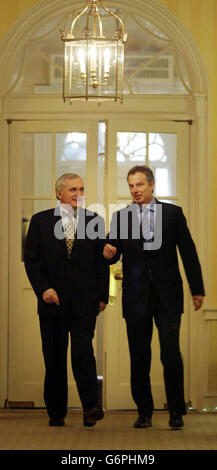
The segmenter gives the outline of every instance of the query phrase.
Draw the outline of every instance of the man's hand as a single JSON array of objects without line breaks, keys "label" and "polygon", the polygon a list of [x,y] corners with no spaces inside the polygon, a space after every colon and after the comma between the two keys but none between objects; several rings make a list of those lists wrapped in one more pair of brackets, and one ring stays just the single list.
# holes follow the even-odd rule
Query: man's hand
[{"label": "man's hand", "polygon": [[103,311],[104,309],[105,311],[106,305],[107,304],[101,301],[99,303],[99,313]]},{"label": "man's hand", "polygon": [[191,298],[193,298],[193,302],[195,309],[195,311],[200,309],[203,303],[203,296],[201,295],[195,295]]},{"label": "man's hand", "polygon": [[43,292],[42,296],[43,300],[47,303],[54,303],[59,306],[60,304],[58,296],[55,290],[51,288]]},{"label": "man's hand", "polygon": [[116,255],[117,251],[116,247],[115,247],[110,244],[106,244],[104,247],[103,254],[105,258],[109,260],[111,259]]}]

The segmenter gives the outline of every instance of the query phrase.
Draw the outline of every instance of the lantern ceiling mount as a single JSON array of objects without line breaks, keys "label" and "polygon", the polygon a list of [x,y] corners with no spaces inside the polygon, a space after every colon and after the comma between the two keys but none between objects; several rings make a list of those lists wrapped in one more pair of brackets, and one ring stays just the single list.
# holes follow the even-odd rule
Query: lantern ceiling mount
[{"label": "lantern ceiling mount", "polygon": [[88,0],[82,11],[73,11],[66,20],[63,31],[61,29],[61,38],[64,43],[63,89],[63,99],[70,102],[77,100],[102,102],[110,100],[115,101],[123,101],[123,82],[124,60],[124,45],[127,40],[127,36],[123,22],[115,12],[104,6],[102,0]]}]

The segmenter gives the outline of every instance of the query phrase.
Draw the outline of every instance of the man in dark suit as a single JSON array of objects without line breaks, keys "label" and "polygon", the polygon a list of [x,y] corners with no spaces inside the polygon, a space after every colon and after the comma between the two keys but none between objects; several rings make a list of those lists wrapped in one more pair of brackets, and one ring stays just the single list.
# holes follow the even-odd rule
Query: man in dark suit
[{"label": "man in dark suit", "polygon": [[193,298],[195,311],[201,307],[204,294],[204,289],[200,265],[194,243],[192,239],[181,208],[173,204],[161,203],[153,197],[154,183],[154,177],[150,168],[145,166],[136,166],[129,171],[127,179],[134,204],[115,213],[112,218],[108,242],[104,249],[104,255],[111,265],[116,262],[122,254],[123,266],[123,312],[126,322],[131,362],[131,385],[132,395],[138,409],[138,418],[134,424],[135,428],[144,428],[152,426],[153,401],[150,380],[151,346],[153,323],[153,317],[158,328],[161,353],[161,359],[164,369],[164,377],[168,408],[170,415],[169,423],[172,428],[179,428],[184,425],[182,415],[186,414],[183,379],[183,365],[179,345],[179,335],[181,315],[183,311],[183,287],[178,265],[177,251],[178,247]]},{"label": "man in dark suit", "polygon": [[98,388],[95,359],[92,344],[97,314],[105,309],[108,298],[109,269],[103,255],[103,249],[105,241],[105,231],[103,219],[96,214],[81,208],[84,197],[84,183],[78,175],[68,173],[59,178],[56,183],[56,193],[60,203],[56,208],[37,213],[32,217],[26,241],[24,258],[26,271],[32,286],[37,296],[43,352],[46,370],[44,389],[44,398],[51,426],[62,426],[67,412],[67,350],[69,332],[71,337],[71,359],[73,372],[83,409],[83,425],[92,426],[105,415],[99,405]]}]

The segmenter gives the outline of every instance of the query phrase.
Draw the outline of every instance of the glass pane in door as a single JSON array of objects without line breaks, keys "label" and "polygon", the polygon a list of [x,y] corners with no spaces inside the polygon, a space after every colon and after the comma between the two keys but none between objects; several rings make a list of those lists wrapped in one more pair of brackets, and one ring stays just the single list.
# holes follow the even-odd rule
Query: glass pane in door
[{"label": "glass pane in door", "polygon": [[149,165],[154,173],[155,177],[155,195],[159,197],[173,197],[177,196],[177,134],[148,133],[148,140],[149,143],[148,148],[148,153]]},{"label": "glass pane in door", "polygon": [[118,196],[125,196],[129,194],[128,186],[126,178],[128,172],[133,166],[145,164],[146,158],[146,134],[139,132],[140,133],[132,132],[117,132],[117,151],[116,155],[117,167],[117,192]]},{"label": "glass pane in door", "polygon": [[134,165],[148,165],[153,171],[155,178],[155,190],[154,194],[158,197],[165,198],[177,198],[177,148],[178,138],[177,134],[130,132],[117,132],[117,148],[116,153],[117,175],[117,196],[118,200],[129,197],[129,190],[127,182],[127,173]]},{"label": "glass pane in door", "polygon": [[82,132],[74,132],[70,133],[56,133],[56,178],[60,177],[63,173],[73,173],[78,174],[81,178],[85,180],[86,172],[87,146],[87,134]]},{"label": "glass pane in door", "polygon": [[35,196],[52,195],[52,134],[48,133],[23,133],[21,137],[22,172],[21,191],[23,196]]}]

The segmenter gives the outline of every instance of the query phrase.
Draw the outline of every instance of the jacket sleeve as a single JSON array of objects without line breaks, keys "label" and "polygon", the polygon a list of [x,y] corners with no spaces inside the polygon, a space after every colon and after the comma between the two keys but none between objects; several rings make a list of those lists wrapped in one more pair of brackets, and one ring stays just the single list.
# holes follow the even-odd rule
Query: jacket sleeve
[{"label": "jacket sleeve", "polygon": [[107,263],[110,265],[117,263],[121,256],[122,252],[121,242],[120,237],[120,214],[119,212],[115,212],[112,217],[109,233],[108,233],[106,239],[107,237],[106,243],[110,244],[116,248],[117,249],[117,253],[116,254],[111,260],[107,260]]},{"label": "jacket sleeve", "polygon": [[43,292],[51,287],[48,281],[45,277],[41,270],[42,256],[42,249],[40,241],[40,229],[38,219],[36,215],[32,217],[29,228],[25,244],[24,255],[24,263],[27,275],[34,291],[38,298],[43,294]]},{"label": "jacket sleeve", "polygon": [[198,256],[195,245],[187,225],[186,219],[184,215],[181,207],[178,207],[177,226],[177,243],[188,281],[192,295],[205,295],[204,287],[201,268]]}]

